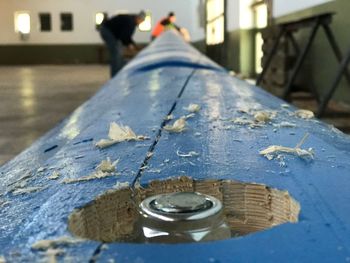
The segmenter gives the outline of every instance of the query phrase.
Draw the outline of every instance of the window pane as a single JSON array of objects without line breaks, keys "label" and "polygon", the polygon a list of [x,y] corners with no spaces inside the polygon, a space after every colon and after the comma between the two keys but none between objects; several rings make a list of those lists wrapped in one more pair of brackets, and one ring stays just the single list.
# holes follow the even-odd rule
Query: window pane
[{"label": "window pane", "polygon": [[108,16],[106,12],[99,12],[95,14],[95,23],[96,29],[99,29],[104,20],[105,20],[109,17]]},{"label": "window pane", "polygon": [[147,13],[144,21],[140,24],[139,25],[138,27],[140,31],[150,31],[151,29],[152,24],[151,21],[151,14],[149,13]]},{"label": "window pane", "polygon": [[219,16],[223,14],[224,12],[224,0],[208,0],[207,3],[207,21],[210,21]]},{"label": "window pane", "polygon": [[30,16],[28,12],[16,12],[15,15],[15,32],[19,32],[23,34],[29,34],[30,32]]},{"label": "window pane", "polygon": [[40,13],[39,15],[40,27],[40,31],[51,31],[51,15],[48,13]]},{"label": "window pane", "polygon": [[70,13],[61,13],[61,31],[72,31],[73,29],[73,15]]},{"label": "window pane", "polygon": [[206,42],[208,45],[212,45],[219,44],[224,42],[224,17],[222,14],[220,17],[211,22],[207,24],[207,35]]},{"label": "window pane", "polygon": [[257,5],[255,12],[256,10],[256,27],[259,28],[263,28],[267,26],[268,14],[267,10],[267,6],[266,4],[262,4],[258,6]]},{"label": "window pane", "polygon": [[262,72],[262,64],[263,50],[262,52],[263,40],[262,35],[261,33],[257,33],[255,36],[255,43],[256,41],[255,48],[255,70],[258,74]]}]

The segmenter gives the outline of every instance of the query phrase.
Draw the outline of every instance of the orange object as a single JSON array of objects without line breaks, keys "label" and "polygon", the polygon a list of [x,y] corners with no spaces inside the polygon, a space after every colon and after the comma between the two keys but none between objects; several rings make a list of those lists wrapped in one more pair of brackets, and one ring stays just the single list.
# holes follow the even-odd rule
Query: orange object
[{"label": "orange object", "polygon": [[155,26],[152,32],[152,37],[157,37],[164,31],[164,27],[166,26],[162,25],[162,23],[163,19],[159,21]]}]

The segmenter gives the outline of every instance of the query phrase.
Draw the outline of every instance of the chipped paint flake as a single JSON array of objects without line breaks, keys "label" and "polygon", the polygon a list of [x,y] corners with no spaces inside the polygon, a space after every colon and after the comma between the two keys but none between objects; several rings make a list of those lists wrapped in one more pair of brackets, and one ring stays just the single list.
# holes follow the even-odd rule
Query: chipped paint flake
[{"label": "chipped paint flake", "polygon": [[51,248],[55,248],[58,246],[65,246],[80,243],[85,241],[85,239],[75,238],[67,236],[63,236],[56,239],[48,240],[50,239],[44,240],[39,240],[32,244],[31,248],[35,250],[47,250]]},{"label": "chipped paint flake", "polygon": [[111,176],[115,175],[116,167],[119,161],[119,159],[113,162],[111,162],[110,158],[107,158],[107,160],[102,160],[100,164],[96,166],[96,171],[87,176],[85,176],[78,178],[71,178],[65,179],[61,182],[68,184],[69,183],[73,183],[85,181],[88,181],[96,179],[100,179]]},{"label": "chipped paint flake", "polygon": [[26,174],[21,177],[16,181],[12,183],[8,184],[8,186],[14,186],[16,188],[20,187],[21,188],[26,187],[24,186],[28,183],[27,182],[31,176],[31,173],[28,173]]},{"label": "chipped paint flake", "polygon": [[81,178],[65,179],[64,178],[63,183],[70,184],[68,183],[73,183],[85,181],[88,181],[96,179],[100,179],[114,175],[113,173],[98,171],[97,171],[87,176],[79,177]]},{"label": "chipped paint flake", "polygon": [[191,103],[192,104],[187,105],[189,106],[185,108],[183,108],[189,112],[194,113],[199,112],[201,108],[200,105]]},{"label": "chipped paint flake", "polygon": [[63,255],[65,252],[65,251],[61,249],[56,249],[50,248],[46,251],[47,261],[49,263],[55,263],[57,262],[56,257],[59,256]]},{"label": "chipped paint flake", "polygon": [[[1,200],[0,198],[0,208],[3,207],[4,207],[10,204],[11,202],[7,200]],[[1,260],[0,262],[1,263]]]},{"label": "chipped paint flake", "polygon": [[59,178],[60,177],[60,173],[59,173],[56,171],[55,171],[51,174],[52,175],[48,177],[48,179],[53,180],[55,180]]},{"label": "chipped paint flake", "polygon": [[174,119],[174,118],[173,114],[169,114],[171,115],[168,115],[163,119],[167,121],[170,120]]},{"label": "chipped paint flake", "polygon": [[297,126],[295,123],[293,123],[284,121],[282,122],[277,124],[273,124],[274,127],[283,128],[293,128]]},{"label": "chipped paint flake", "polygon": [[115,160],[117,161],[111,162],[111,161],[109,157],[107,157],[107,160],[102,160],[101,162],[96,168],[97,171],[100,171],[104,173],[111,173],[116,171],[116,167],[119,162],[119,159]]},{"label": "chipped paint flake", "polygon": [[128,183],[130,182],[118,182],[112,187],[115,189],[117,189],[128,188],[130,184]]},{"label": "chipped paint flake", "polygon": [[294,148],[277,145],[272,145],[263,150],[262,150],[258,153],[265,156],[268,160],[272,160],[276,157],[280,157],[278,158],[281,159],[280,153],[283,153],[292,154],[304,159],[313,159],[314,157],[314,153],[312,148],[306,149],[302,149],[300,148],[308,136],[308,134],[306,134],[298,144]]},{"label": "chipped paint flake", "polygon": [[154,153],[152,152],[147,152],[146,157],[148,159],[152,157]]},{"label": "chipped paint flake", "polygon": [[175,133],[179,133],[185,130],[186,128],[186,122],[185,118],[181,117],[172,124],[174,125],[165,125],[164,128],[166,131]]},{"label": "chipped paint flake", "polygon": [[46,188],[42,186],[32,186],[34,187],[19,188],[14,190],[12,193],[15,195],[27,194],[40,191]]},{"label": "chipped paint flake", "polygon": [[191,114],[188,114],[184,116],[180,117],[182,118],[186,119],[185,120],[195,117],[195,114],[193,113],[189,113]]},{"label": "chipped paint flake", "polygon": [[178,150],[177,150],[176,154],[178,155],[176,156],[183,157],[192,157],[199,156],[199,153],[195,152],[196,151],[191,151],[187,153],[182,152]]},{"label": "chipped paint flake", "polygon": [[303,109],[301,109],[294,112],[295,117],[296,116],[303,119],[310,119],[314,117],[314,113],[312,111]]},{"label": "chipped paint flake", "polygon": [[101,250],[105,250],[109,249],[109,246],[108,245],[104,243],[101,247]]},{"label": "chipped paint flake", "polygon": [[293,154],[299,156],[299,157],[308,159],[312,159],[314,158],[314,154],[312,149],[310,148],[306,150],[305,149],[297,148],[286,147],[277,145],[273,145],[259,152],[262,156],[263,155],[270,160],[272,160],[275,156],[276,154],[280,153],[284,153]]},{"label": "chipped paint flake", "polygon": [[129,127],[128,126],[118,125],[117,123],[113,122],[111,123],[110,124],[109,133],[108,135],[109,139],[102,139],[96,143],[96,146],[100,148],[105,148],[124,141],[139,141],[148,139],[150,138],[142,135],[136,135],[133,130]]},{"label": "chipped paint flake", "polygon": [[265,123],[271,120],[271,114],[267,112],[261,111],[258,112],[254,114],[254,119],[255,121]]},{"label": "chipped paint flake", "polygon": [[160,173],[161,171],[161,169],[151,169],[147,171],[150,173]]},{"label": "chipped paint flake", "polygon": [[238,117],[239,118],[232,119],[231,122],[233,122],[235,124],[244,126],[248,126],[252,128],[260,127],[264,126],[263,125],[252,120],[246,118]]},{"label": "chipped paint flake", "polygon": [[37,170],[38,174],[39,173],[44,171],[48,168],[44,167],[39,167]]}]

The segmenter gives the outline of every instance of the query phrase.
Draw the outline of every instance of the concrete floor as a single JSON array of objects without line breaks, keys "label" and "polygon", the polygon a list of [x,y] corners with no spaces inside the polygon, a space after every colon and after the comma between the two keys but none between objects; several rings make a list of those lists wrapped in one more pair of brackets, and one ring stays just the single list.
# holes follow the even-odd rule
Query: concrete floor
[{"label": "concrete floor", "polygon": [[97,65],[50,66],[22,66],[0,67],[0,165],[1,165],[15,156],[30,145],[37,139],[56,125],[61,120],[95,93],[109,78],[109,70],[107,66]]},{"label": "concrete floor", "polygon": [[[54,66],[30,66],[0,67],[0,166],[4,163],[12,158],[29,146],[37,139],[56,125],[61,120],[95,93],[109,78],[109,70],[107,66],[98,65]],[[323,120],[334,125],[345,132],[350,133],[350,107],[342,107],[332,101],[330,107],[332,113],[327,112]],[[316,102],[311,98],[302,94],[293,96],[293,103],[299,107],[316,111]]]}]

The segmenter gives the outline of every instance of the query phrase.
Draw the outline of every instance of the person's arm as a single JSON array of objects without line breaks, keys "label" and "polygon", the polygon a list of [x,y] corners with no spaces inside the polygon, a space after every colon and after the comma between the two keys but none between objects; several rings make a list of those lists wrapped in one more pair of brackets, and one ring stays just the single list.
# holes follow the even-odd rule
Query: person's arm
[{"label": "person's arm", "polygon": [[173,24],[174,28],[179,32],[181,32],[181,28],[175,24]]},{"label": "person's arm", "polygon": [[136,49],[136,45],[132,37],[133,34],[135,29],[135,25],[134,25],[130,23],[126,23],[123,28],[121,32],[120,39],[124,46],[128,47],[130,49]]}]

